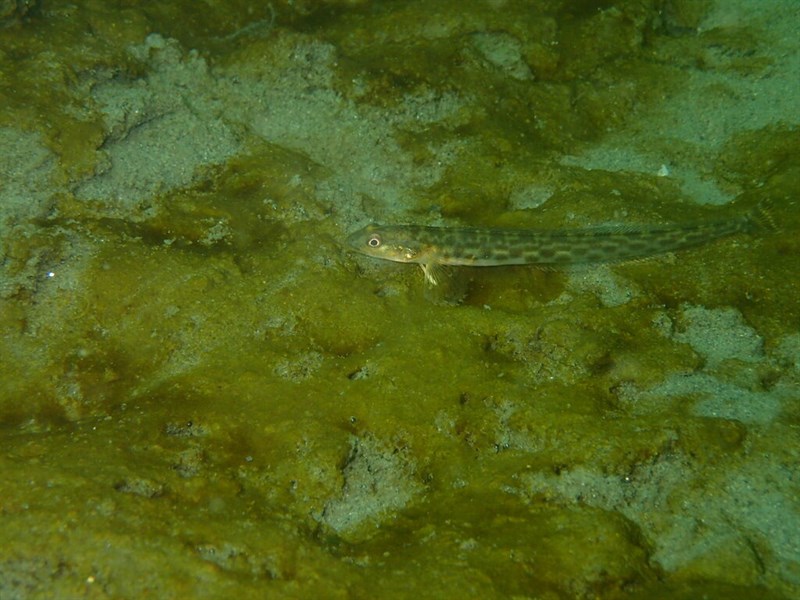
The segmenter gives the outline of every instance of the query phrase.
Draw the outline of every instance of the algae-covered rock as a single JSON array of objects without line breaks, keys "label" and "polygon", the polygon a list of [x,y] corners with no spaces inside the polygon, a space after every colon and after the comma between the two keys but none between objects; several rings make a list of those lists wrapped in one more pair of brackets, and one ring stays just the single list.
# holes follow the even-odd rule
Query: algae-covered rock
[{"label": "algae-covered rock", "polygon": [[[81,0],[66,5],[0,2],[0,294],[0,515],[0,598],[265,598],[546,598],[794,597],[798,596],[797,412],[798,136],[792,124],[797,54],[793,4],[632,1],[355,2],[330,0],[295,2],[122,3]],[[687,251],[629,263],[547,270],[526,266],[449,268],[432,287],[417,266],[351,254],[346,236],[369,223],[608,231],[743,219],[757,204],[778,231],[749,231]]]}]

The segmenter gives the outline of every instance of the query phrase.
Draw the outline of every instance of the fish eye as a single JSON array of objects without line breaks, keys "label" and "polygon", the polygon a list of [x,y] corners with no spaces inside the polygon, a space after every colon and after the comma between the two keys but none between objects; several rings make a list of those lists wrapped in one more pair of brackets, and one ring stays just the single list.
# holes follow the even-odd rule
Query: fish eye
[{"label": "fish eye", "polygon": [[381,240],[379,236],[377,235],[372,235],[367,241],[367,243],[370,247],[375,248],[379,247],[381,244]]}]

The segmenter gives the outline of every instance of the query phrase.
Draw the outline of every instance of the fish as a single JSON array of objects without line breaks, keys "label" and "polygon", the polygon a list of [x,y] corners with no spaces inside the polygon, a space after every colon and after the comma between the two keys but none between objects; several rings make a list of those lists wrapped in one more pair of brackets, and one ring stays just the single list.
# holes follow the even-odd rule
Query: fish
[{"label": "fish", "polygon": [[355,250],[370,257],[403,263],[415,263],[421,266],[426,280],[433,285],[438,284],[438,274],[440,266],[459,266],[482,267],[517,265],[533,265],[550,268],[631,261],[703,245],[713,240],[738,234],[751,234],[762,230],[775,231],[777,227],[771,212],[771,202],[763,201],[745,215],[733,219],[657,225],[627,226],[604,226],[568,229],[528,229],[461,227],[442,227],[415,225],[369,225],[347,236],[347,244]]}]

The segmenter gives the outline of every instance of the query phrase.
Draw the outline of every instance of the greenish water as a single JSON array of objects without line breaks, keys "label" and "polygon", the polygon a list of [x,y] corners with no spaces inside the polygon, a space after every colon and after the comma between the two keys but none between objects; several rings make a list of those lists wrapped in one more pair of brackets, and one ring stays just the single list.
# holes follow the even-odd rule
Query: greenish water
[{"label": "greenish water", "polygon": [[[709,2],[420,2],[274,2],[260,14],[247,2],[158,3],[144,7],[88,0],[61,7],[44,2],[24,13],[7,13],[0,31],[0,249],[3,253],[0,294],[0,471],[0,596],[12,598],[271,597],[790,598],[800,589],[796,439],[800,344],[796,227],[800,136],[790,113],[746,117],[744,85],[778,97],[782,62],[756,24],[724,21]],[[357,257],[344,244],[347,234],[368,222],[550,227],[695,221],[738,215],[766,196],[782,229],[775,235],[731,238],[667,258],[564,272],[527,268],[455,269],[440,290],[427,287],[418,268]],[[697,113],[678,107],[687,90],[696,94]]]}]

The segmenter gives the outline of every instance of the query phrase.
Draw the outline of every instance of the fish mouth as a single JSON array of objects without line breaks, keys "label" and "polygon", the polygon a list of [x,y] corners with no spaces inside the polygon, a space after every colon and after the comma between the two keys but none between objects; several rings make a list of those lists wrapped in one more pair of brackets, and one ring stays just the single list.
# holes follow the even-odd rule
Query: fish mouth
[{"label": "fish mouth", "polygon": [[362,241],[364,232],[363,228],[359,230],[354,232],[347,236],[346,241],[347,245],[353,248],[358,249],[362,245]]}]

